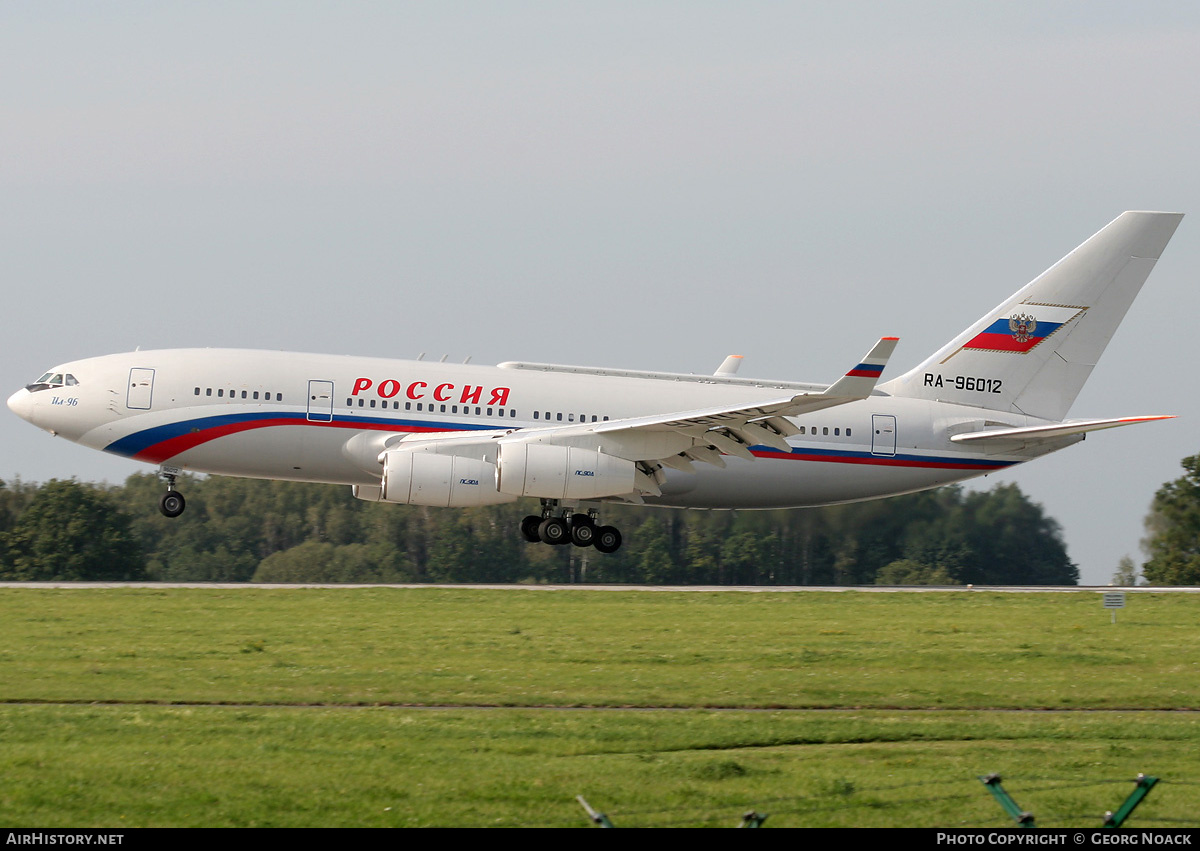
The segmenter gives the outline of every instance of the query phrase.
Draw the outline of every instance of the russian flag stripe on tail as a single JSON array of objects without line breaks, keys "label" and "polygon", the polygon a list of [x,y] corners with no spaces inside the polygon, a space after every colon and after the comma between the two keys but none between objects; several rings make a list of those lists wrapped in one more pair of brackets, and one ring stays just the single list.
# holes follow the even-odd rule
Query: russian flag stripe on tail
[{"label": "russian flag stripe on tail", "polygon": [[963,345],[964,349],[1004,352],[1025,353],[1030,351],[1069,322],[1083,314],[1087,308],[1023,303],[1008,317],[999,318]]}]

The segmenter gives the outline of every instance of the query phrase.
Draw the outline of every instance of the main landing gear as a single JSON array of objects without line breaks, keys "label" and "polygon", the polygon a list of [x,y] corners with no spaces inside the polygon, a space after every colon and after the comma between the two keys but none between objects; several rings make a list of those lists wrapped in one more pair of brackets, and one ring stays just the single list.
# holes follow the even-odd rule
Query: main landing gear
[{"label": "main landing gear", "polygon": [[555,545],[573,544],[578,547],[593,547],[602,553],[612,553],[620,547],[622,540],[620,532],[613,526],[596,526],[597,511],[591,509],[586,513],[572,513],[565,509],[556,517],[555,512],[558,507],[555,500],[543,500],[542,515],[527,515],[520,525],[522,537],[531,544],[540,542]]},{"label": "main landing gear", "polygon": [[160,497],[159,507],[162,514],[169,518],[175,518],[182,514],[186,506],[186,502],[182,494],[174,488],[178,473],[172,472],[160,471],[160,475],[167,483],[167,492]]}]

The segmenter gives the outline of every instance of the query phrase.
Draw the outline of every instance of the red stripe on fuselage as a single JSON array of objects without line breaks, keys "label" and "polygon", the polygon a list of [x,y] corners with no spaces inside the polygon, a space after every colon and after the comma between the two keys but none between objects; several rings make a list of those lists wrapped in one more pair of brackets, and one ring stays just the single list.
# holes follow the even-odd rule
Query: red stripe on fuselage
[{"label": "red stripe on fuselage", "polygon": [[786,454],[781,452],[752,450],[752,454],[757,457],[780,460],[839,463],[901,467],[939,469],[984,470],[1000,469],[1009,466],[1009,462],[957,462],[884,456],[869,456],[827,455],[798,451]]},{"label": "red stripe on fuselage", "polygon": [[[137,453],[131,457],[145,462],[159,464],[207,442],[226,436],[262,428],[285,426],[299,426],[414,433],[434,433],[460,431],[459,429],[381,423],[308,421],[289,418],[267,418],[256,420],[231,423],[199,430],[162,441]],[[799,451],[788,453],[765,450],[754,450],[754,456],[768,459],[918,468],[975,470],[997,469],[1009,465],[1006,463],[957,462],[884,456],[850,455],[829,455]]]},{"label": "red stripe on fuselage", "polygon": [[256,429],[281,426],[308,426],[341,428],[346,429],[420,433],[455,431],[455,429],[409,426],[401,428],[388,423],[326,422],[282,418],[258,420],[232,423],[200,430],[159,442],[133,455],[134,459],[154,463],[161,463],[207,442],[229,435]]}]

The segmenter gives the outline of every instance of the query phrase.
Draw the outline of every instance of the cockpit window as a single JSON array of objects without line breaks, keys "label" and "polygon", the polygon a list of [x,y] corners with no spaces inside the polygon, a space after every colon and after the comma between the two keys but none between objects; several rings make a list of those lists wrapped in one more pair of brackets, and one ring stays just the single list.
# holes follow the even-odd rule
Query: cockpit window
[{"label": "cockpit window", "polygon": [[53,388],[68,386],[77,386],[80,382],[71,374],[58,373],[51,371],[45,373],[36,381],[26,386],[26,389],[31,392]]}]

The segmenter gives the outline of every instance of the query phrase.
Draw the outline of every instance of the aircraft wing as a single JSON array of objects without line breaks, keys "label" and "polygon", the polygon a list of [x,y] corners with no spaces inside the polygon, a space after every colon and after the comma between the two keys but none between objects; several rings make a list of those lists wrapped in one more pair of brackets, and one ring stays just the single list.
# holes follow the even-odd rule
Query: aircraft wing
[{"label": "aircraft wing", "polygon": [[820,393],[802,393],[746,406],[713,408],[605,422],[591,427],[592,432],[603,434],[633,430],[674,431],[695,438],[715,438],[718,448],[731,454],[752,458],[748,450],[750,445],[764,444],[790,452],[783,438],[798,433],[796,428],[782,418],[810,413],[865,398],[870,395],[899,339],[887,336],[879,340],[861,361],[837,382]]},{"label": "aircraft wing", "polygon": [[698,461],[724,467],[723,454],[754,460],[750,447],[763,444],[784,452],[792,451],[785,438],[799,432],[787,419],[863,399],[870,395],[899,339],[894,337],[881,338],[861,360],[840,379],[822,392],[806,392],[747,405],[716,407],[548,429],[523,429],[499,440],[503,442],[520,442],[585,447],[638,464],[637,491],[657,494],[665,478],[662,466],[693,472],[692,462]]},{"label": "aircraft wing", "polygon": [[468,435],[394,434],[369,436],[362,447],[347,447],[354,457],[378,465],[390,450],[459,454],[494,460],[499,453],[534,451],[530,446],[557,447],[560,452],[589,451],[635,464],[631,490],[619,498],[638,502],[644,493],[659,495],[665,479],[664,466],[691,472],[696,461],[724,467],[723,454],[755,460],[750,448],[760,444],[790,453],[786,438],[800,432],[786,417],[799,416],[863,399],[871,394],[899,339],[894,337],[881,338],[862,359],[839,380],[821,392],[804,392],[747,405],[723,406],[593,423],[487,431]]}]

